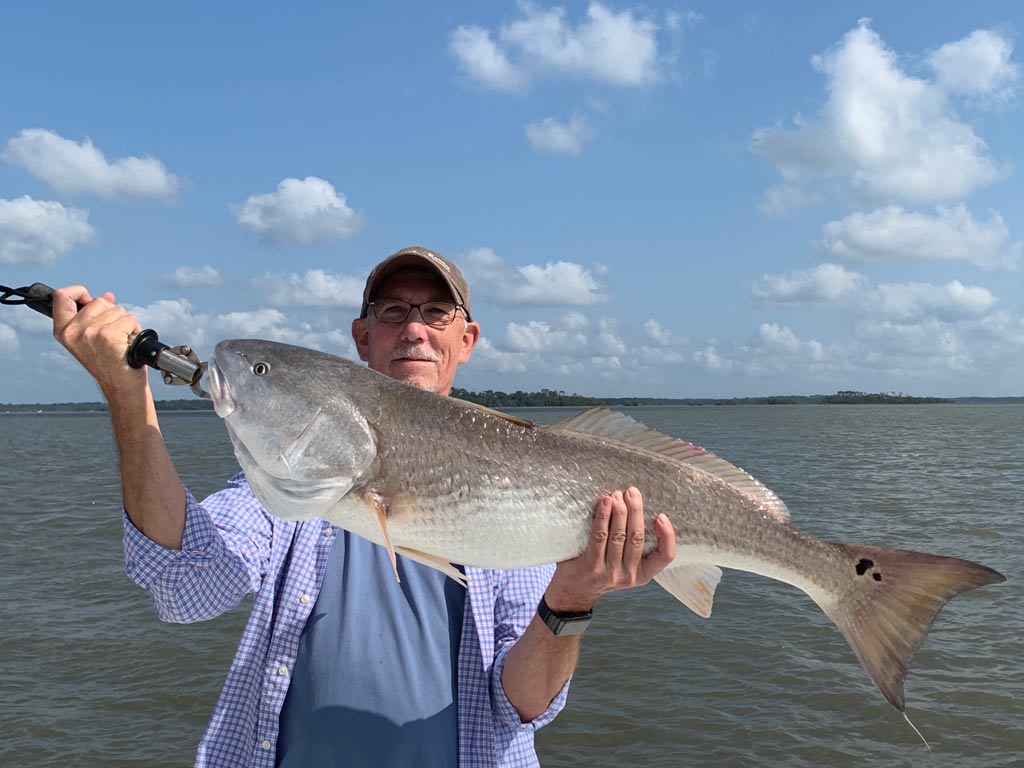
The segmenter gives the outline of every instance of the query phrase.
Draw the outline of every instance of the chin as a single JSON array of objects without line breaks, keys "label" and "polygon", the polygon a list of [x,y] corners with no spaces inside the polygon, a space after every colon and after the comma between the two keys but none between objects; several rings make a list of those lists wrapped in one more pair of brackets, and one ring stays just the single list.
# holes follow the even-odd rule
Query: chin
[{"label": "chin", "polygon": [[426,391],[435,392],[438,382],[436,377],[412,373],[410,374],[393,376],[397,380],[408,385],[413,386]]}]

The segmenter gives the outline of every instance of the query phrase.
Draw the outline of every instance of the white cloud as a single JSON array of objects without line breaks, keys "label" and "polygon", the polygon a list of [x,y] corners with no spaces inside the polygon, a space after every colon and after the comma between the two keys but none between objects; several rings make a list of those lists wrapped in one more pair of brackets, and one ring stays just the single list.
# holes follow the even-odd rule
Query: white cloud
[{"label": "white cloud", "polygon": [[19,344],[17,334],[13,328],[1,322],[0,323],[0,357],[13,357],[17,355],[19,351]]},{"label": "white cloud", "polygon": [[955,280],[943,286],[919,283],[907,284],[888,284],[880,285],[868,295],[862,309],[873,319],[883,319],[898,323],[916,323],[926,319],[934,319],[946,322],[955,322],[960,319],[979,316],[993,307],[997,302],[996,297],[987,289],[975,286],[966,286]]},{"label": "white cloud", "polygon": [[700,368],[719,373],[735,372],[747,376],[758,377],[782,373],[792,374],[801,369],[805,371],[828,368],[833,365],[823,344],[817,340],[803,341],[789,327],[767,322],[762,324],[746,342],[732,345],[727,352],[720,350],[717,341],[712,341],[703,349],[693,353],[692,359]]},{"label": "white cloud", "polygon": [[11,312],[6,316],[7,324],[18,331],[49,336],[53,331],[53,323],[52,319],[42,314],[32,311],[22,311],[20,312]]},{"label": "white cloud", "polygon": [[694,28],[706,18],[700,13],[692,11],[688,11],[684,13],[673,10],[665,12],[665,23],[666,27],[674,31],[682,30],[685,27]]},{"label": "white cloud", "polygon": [[584,330],[589,327],[589,320],[581,313],[577,311],[569,311],[563,317],[560,322],[561,328],[567,331],[579,332]]},{"label": "white cloud", "polygon": [[945,372],[965,373],[975,368],[978,350],[969,340],[970,334],[951,328],[938,319],[929,319],[919,323],[907,324],[885,320],[863,324],[857,331],[858,341],[850,346],[848,356],[860,370],[876,370],[900,377],[925,375],[929,377]]},{"label": "white cloud", "polygon": [[485,86],[496,90],[511,91],[521,90],[526,84],[527,80],[526,74],[510,62],[505,52],[496,44],[487,30],[474,26],[460,26],[449,37],[449,51],[457,60],[462,71]]},{"label": "white cloud", "polygon": [[703,349],[695,351],[692,356],[693,360],[701,367],[713,372],[728,371],[732,366],[731,361],[722,358],[718,351],[716,344],[712,343]]},{"label": "white cloud", "polygon": [[319,269],[311,269],[301,276],[295,273],[280,275],[266,275],[262,280],[266,290],[268,302],[273,306],[282,307],[333,307],[349,309],[360,308],[365,280],[347,276],[334,275]]},{"label": "white cloud", "polygon": [[269,308],[220,314],[199,311],[187,299],[165,299],[143,306],[124,305],[137,316],[141,325],[159,329],[161,341],[170,345],[188,344],[194,348],[202,359],[207,359],[218,341],[229,338],[262,338],[326,351],[355,359],[357,354],[348,329],[330,328],[322,331],[277,309]]},{"label": "white cloud", "polygon": [[1001,216],[993,211],[986,222],[975,220],[963,204],[953,207],[937,206],[935,216],[908,211],[898,206],[891,206],[866,213],[859,212],[825,225],[819,247],[828,257],[848,261],[879,262],[925,260],[953,260],[964,261],[980,267],[1013,269],[1020,264],[1024,255],[1024,242],[1013,240]]},{"label": "white cloud", "polygon": [[648,337],[662,347],[687,344],[688,340],[686,336],[677,336],[654,319],[648,319],[644,324],[644,330]]},{"label": "white cloud", "polygon": [[521,18],[502,26],[495,36],[480,27],[460,26],[449,37],[449,51],[457,60],[461,70],[484,86],[504,90],[518,90],[534,78],[553,76],[573,77],[620,86],[643,86],[654,82],[659,77],[657,26],[652,20],[637,17],[632,9],[617,13],[596,2],[589,3],[585,19],[574,26],[568,19],[564,8],[544,9],[528,1],[520,4]]},{"label": "white cloud", "polygon": [[172,285],[179,288],[186,288],[204,285],[219,285],[222,280],[220,273],[214,268],[208,265],[200,267],[188,266],[181,266],[168,276],[168,282]]},{"label": "white cloud", "polygon": [[997,360],[1001,363],[1005,363],[1004,359],[1007,353],[1012,351],[1007,347],[1015,346],[1024,348],[1024,315],[1020,314],[1014,315],[1007,311],[996,311],[980,319],[977,327],[980,333],[998,352]]},{"label": "white cloud", "polygon": [[662,347],[655,347],[644,345],[637,348],[636,353],[637,361],[641,364],[651,366],[671,365],[685,362],[686,359],[682,353],[676,350]]},{"label": "white cloud", "polygon": [[646,336],[654,342],[654,346],[650,345],[641,345],[636,348],[636,361],[643,365],[656,366],[684,363],[685,357],[676,348],[688,344],[688,339],[684,336],[677,336],[654,319],[649,319],[642,325]]},{"label": "white cloud", "polygon": [[530,370],[530,360],[529,355],[519,352],[503,350],[494,346],[487,337],[481,337],[474,348],[472,360],[483,367],[505,374],[514,373],[524,373]]},{"label": "white cloud", "polygon": [[513,267],[509,265],[490,248],[480,248],[469,252],[461,260],[463,270],[474,290],[488,296],[501,306],[531,306],[590,305],[605,301],[608,297],[601,292],[601,286],[591,272],[580,264],[565,261],[549,262],[543,266],[535,264]]},{"label": "white cloud", "polygon": [[587,336],[579,331],[572,331],[560,326],[553,327],[547,321],[532,320],[524,324],[512,322],[507,324],[505,332],[505,345],[513,351],[537,353],[553,350],[573,356],[587,348],[588,342]]},{"label": "white cloud", "polygon": [[0,264],[20,266],[46,266],[78,244],[89,242],[95,235],[94,229],[88,222],[88,212],[82,209],[66,208],[55,201],[37,201],[26,195],[13,200],[0,199]]},{"label": "white cloud", "polygon": [[362,217],[348,206],[344,194],[338,194],[332,184],[322,179],[310,176],[304,179],[287,178],[279,182],[277,192],[249,197],[236,214],[239,224],[258,235],[266,242],[272,244],[294,244],[328,243],[355,234],[362,224]]},{"label": "white cloud", "polygon": [[761,201],[758,205],[759,209],[764,215],[772,217],[782,217],[796,210],[812,206],[821,200],[821,195],[804,187],[786,184],[772,186],[766,190]]},{"label": "white cloud", "polygon": [[996,32],[988,30],[977,30],[958,41],[942,45],[928,57],[928,61],[935,71],[937,84],[948,93],[986,98],[998,102],[1003,102],[1011,100],[1021,75],[1020,67],[1011,61],[1013,46],[1009,40]]},{"label": "white cloud", "polygon": [[868,283],[867,278],[859,273],[851,272],[836,264],[827,263],[810,270],[797,270],[786,276],[765,274],[753,288],[753,294],[767,303],[812,304],[831,303],[865,289]]},{"label": "white cloud", "polygon": [[[611,378],[624,370],[623,359],[629,349],[617,330],[617,323],[613,318],[603,317],[593,326],[582,314],[572,311],[553,321],[543,320],[532,320],[525,323],[508,322],[500,340],[482,339],[473,355],[479,366],[503,373],[523,373],[529,371],[548,371],[559,376],[598,376]],[[650,364],[665,364],[670,356],[652,348],[652,360],[646,361]]]},{"label": "white cloud", "polygon": [[171,201],[177,196],[179,180],[157,159],[150,157],[125,157],[109,162],[101,151],[88,139],[81,143],[64,138],[52,131],[41,129],[27,129],[8,141],[0,159],[22,167],[64,195],[93,194],[108,199],[130,199],[153,198]]},{"label": "white cloud", "polygon": [[618,358],[626,353],[627,349],[625,343],[619,336],[617,332],[617,325],[616,321],[610,318],[601,318],[598,325],[599,331],[596,341],[596,348],[602,356]]},{"label": "white cloud", "polygon": [[905,323],[916,323],[926,319],[936,319],[950,323],[980,316],[994,307],[998,300],[986,287],[966,286],[956,279],[944,285],[924,283],[886,283],[874,285],[865,276],[832,264],[824,264],[812,270],[797,270],[787,275],[766,275],[753,286],[753,294],[769,304],[828,305],[848,305],[867,322],[882,320]]},{"label": "white cloud", "polygon": [[550,262],[543,266],[531,264],[516,268],[522,279],[522,283],[513,290],[513,301],[524,304],[541,305],[551,305],[568,304],[583,305],[594,304],[605,300],[606,296],[600,292],[600,286],[587,269],[576,263],[560,261]]},{"label": "white cloud", "polygon": [[[823,178],[838,178],[871,199],[910,202],[934,201],[962,197],[999,177],[1000,167],[988,157],[985,142],[953,112],[945,86],[949,80],[933,83],[905,74],[896,56],[864,20],[832,49],[812,59],[813,66],[826,76],[828,97],[817,120],[795,116],[793,129],[763,128],[752,134],[751,148],[776,168],[790,187],[804,186]],[[951,57],[958,63],[964,60],[963,54]],[[770,199],[763,204],[770,209],[774,206]],[[953,64],[943,71],[953,72]]]},{"label": "white cloud", "polygon": [[527,124],[524,129],[528,141],[537,151],[559,154],[579,154],[585,141],[590,138],[591,133],[584,119],[575,115],[567,123],[559,122],[555,117],[547,117],[539,122]]}]

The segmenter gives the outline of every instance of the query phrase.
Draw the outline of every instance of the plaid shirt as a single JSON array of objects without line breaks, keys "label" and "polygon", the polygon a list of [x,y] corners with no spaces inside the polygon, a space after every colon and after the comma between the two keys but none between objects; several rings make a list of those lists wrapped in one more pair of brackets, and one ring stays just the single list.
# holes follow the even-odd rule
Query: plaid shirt
[{"label": "plaid shirt", "polygon": [[[167,550],[148,539],[124,516],[124,545],[128,577],[151,592],[157,614],[164,621],[186,623],[212,618],[236,606],[248,592],[256,593],[253,610],[197,755],[196,766],[273,768],[281,713],[298,650],[299,638],[315,602],[337,528],[321,520],[285,521],[271,516],[259,505],[241,471],[229,481],[228,487],[199,503],[188,492],[186,521],[181,550]],[[465,567],[469,581],[458,663],[459,763],[464,768],[515,768],[539,765],[533,744],[533,732],[553,719],[565,704],[568,682],[542,716],[525,725],[505,695],[500,680],[507,653],[529,623],[555,567],[500,571]]]}]

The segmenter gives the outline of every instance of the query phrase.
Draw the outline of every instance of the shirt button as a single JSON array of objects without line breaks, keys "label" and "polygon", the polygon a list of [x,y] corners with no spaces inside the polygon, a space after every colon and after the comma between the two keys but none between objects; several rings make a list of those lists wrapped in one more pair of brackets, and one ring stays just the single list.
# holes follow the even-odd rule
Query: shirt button
[{"label": "shirt button", "polygon": [[289,670],[287,666],[282,664],[277,671],[279,675],[284,676],[288,674]]},{"label": "shirt button", "polygon": [[309,603],[311,599],[309,594],[302,594],[299,599],[300,603],[305,604]]},{"label": "shirt button", "polygon": [[328,526],[323,529],[323,534],[325,537],[329,537],[333,535],[334,531],[333,527]]},{"label": "shirt button", "polygon": [[264,739],[260,744],[261,749],[265,750],[269,750],[270,749],[272,745],[269,739]]}]

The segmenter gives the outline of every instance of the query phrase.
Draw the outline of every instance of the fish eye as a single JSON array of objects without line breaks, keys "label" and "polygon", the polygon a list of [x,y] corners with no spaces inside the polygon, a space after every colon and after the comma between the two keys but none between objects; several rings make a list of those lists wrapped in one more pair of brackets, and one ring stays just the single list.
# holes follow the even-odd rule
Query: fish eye
[{"label": "fish eye", "polygon": [[252,367],[252,371],[255,375],[259,376],[263,376],[270,372],[271,368],[270,364],[262,361],[255,363]]}]

